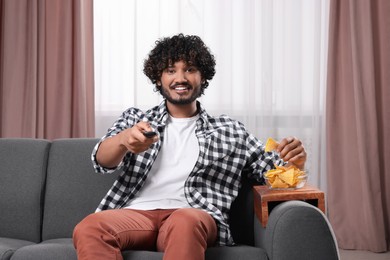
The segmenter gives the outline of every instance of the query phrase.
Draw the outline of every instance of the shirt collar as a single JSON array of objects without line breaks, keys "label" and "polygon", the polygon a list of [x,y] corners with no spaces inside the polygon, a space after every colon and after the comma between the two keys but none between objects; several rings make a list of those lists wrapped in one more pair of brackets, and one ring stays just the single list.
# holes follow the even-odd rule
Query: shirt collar
[{"label": "shirt collar", "polygon": [[[166,100],[163,100],[159,105],[157,109],[159,115],[158,120],[162,126],[165,126],[169,115],[166,104]],[[208,118],[209,116],[203,106],[199,101],[196,101],[198,110],[199,118],[198,120],[202,120],[202,123],[205,125],[209,124],[208,123]]]},{"label": "shirt collar", "polygon": [[199,120],[201,120],[203,124],[203,127],[206,128],[208,124],[208,120],[209,116],[203,106],[199,101],[197,101],[197,105],[199,114]]}]

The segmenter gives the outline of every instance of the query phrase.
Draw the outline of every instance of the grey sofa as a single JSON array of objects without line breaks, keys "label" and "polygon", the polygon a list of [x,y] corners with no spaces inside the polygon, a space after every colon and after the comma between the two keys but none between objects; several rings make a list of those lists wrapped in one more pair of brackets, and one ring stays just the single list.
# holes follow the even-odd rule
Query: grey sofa
[{"label": "grey sofa", "polygon": [[[45,260],[78,259],[72,243],[72,234],[74,226],[84,217],[93,212],[114,181],[117,175],[101,175],[94,173],[90,158],[91,151],[98,139],[62,139],[53,141],[32,139],[0,139],[0,259],[24,260],[33,259]],[[206,250],[206,259],[235,259],[300,259],[323,259],[330,260],[339,258],[337,246],[331,227],[322,212],[307,203],[298,201],[283,202],[272,210],[267,227],[263,228],[254,216],[252,188],[253,183],[244,178],[242,189],[232,208],[231,219],[231,227],[237,246],[229,247],[214,247]],[[123,251],[124,259],[162,259],[162,253],[145,251]]]}]

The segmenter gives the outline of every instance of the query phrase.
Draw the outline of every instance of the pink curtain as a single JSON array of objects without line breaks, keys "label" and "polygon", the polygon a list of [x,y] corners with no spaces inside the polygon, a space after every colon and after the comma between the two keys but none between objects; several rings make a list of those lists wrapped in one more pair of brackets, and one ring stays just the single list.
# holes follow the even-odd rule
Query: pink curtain
[{"label": "pink curtain", "polygon": [[390,84],[390,0],[331,0],[330,13],[330,22],[327,106],[327,117],[328,199],[328,213],[340,247],[346,249],[358,249],[379,252],[388,251],[390,242]]},{"label": "pink curtain", "polygon": [[94,137],[94,104],[93,81],[93,16],[92,0],[1,0],[0,15],[0,109],[0,137],[23,137],[51,139],[73,137]]}]

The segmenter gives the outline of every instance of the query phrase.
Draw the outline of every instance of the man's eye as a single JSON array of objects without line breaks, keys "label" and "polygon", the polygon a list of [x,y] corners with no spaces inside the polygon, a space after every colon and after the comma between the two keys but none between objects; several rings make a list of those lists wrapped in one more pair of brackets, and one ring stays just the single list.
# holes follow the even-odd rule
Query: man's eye
[{"label": "man's eye", "polygon": [[188,70],[186,71],[192,73],[190,72],[195,72],[198,70],[194,67],[191,67],[187,69]]},{"label": "man's eye", "polygon": [[172,69],[167,69],[167,73],[169,74],[173,74],[175,71]]}]

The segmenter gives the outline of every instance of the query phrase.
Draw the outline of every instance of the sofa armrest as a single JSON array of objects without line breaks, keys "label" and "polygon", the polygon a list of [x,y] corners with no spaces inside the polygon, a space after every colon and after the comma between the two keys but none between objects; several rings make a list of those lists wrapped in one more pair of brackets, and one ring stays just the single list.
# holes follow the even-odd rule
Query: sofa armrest
[{"label": "sofa armrest", "polygon": [[336,240],[331,226],[323,212],[317,208],[305,202],[292,200],[278,204],[272,211],[269,216],[267,226],[263,227],[257,218],[255,218],[255,245],[265,249],[270,260],[281,260],[285,259],[292,260],[296,260],[314,259],[319,260],[324,259],[328,260],[339,259],[339,253]]}]

